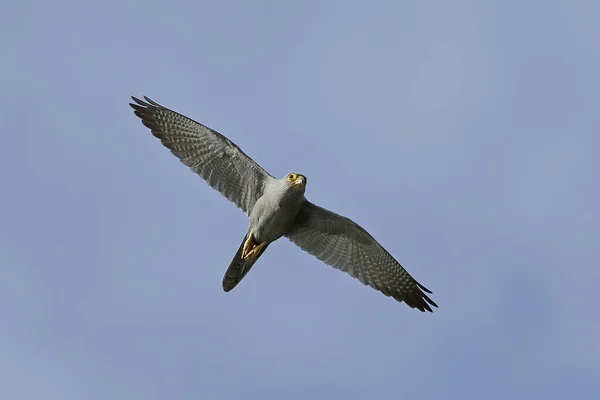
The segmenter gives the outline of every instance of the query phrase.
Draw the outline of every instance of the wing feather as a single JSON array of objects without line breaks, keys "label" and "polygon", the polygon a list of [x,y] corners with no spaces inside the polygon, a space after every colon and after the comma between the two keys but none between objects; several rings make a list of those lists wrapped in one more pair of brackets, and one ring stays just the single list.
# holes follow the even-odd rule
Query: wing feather
[{"label": "wing feather", "polygon": [[433,312],[430,306],[438,307],[424,292],[431,293],[428,289],[419,283],[364,229],[353,221],[307,201],[299,214],[291,231],[286,235],[293,243],[332,267],[339,269],[358,279],[363,284],[368,285],[382,293],[421,311]]},{"label": "wing feather", "polygon": [[135,115],[139,117],[144,125],[185,165],[200,176],[213,188],[249,215],[257,199],[262,195],[265,182],[274,178],[259,165],[244,153],[237,145],[218,132],[187,117],[165,107],[146,97],[144,101],[132,96],[135,103],[129,103],[134,110]]}]

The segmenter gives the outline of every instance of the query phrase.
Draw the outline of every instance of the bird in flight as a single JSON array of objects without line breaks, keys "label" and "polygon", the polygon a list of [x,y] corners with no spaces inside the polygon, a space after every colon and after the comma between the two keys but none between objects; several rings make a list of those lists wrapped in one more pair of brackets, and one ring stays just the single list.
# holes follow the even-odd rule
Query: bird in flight
[{"label": "bird in flight", "polygon": [[327,264],[348,274],[376,290],[423,312],[438,306],[425,293],[433,293],[418,282],[364,229],[352,220],[314,204],[305,198],[307,179],[301,173],[292,172],[279,179],[272,176],[246,154],[235,144],[220,133],[183,115],[169,109],[144,96],[145,102],[133,96],[134,103],[130,103],[134,113],[156,138],[187,166],[206,181],[212,187],[242,210],[249,218],[249,228],[225,273],[222,283],[224,291],[229,292],[241,281],[272,242],[285,237],[302,249]]}]

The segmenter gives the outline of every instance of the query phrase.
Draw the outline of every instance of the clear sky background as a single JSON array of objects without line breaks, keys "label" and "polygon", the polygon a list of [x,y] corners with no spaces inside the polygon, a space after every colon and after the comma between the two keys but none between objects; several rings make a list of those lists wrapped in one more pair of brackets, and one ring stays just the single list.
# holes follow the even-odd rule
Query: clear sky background
[{"label": "clear sky background", "polygon": [[[594,1],[236,1],[2,1],[0,16],[0,321],[0,397],[4,399],[369,399],[596,399],[600,390],[600,315],[599,306],[600,178],[600,2]],[[245,216],[173,157],[134,116],[128,104],[130,95],[146,95],[225,134],[276,177],[296,170],[308,176],[307,198],[354,219],[371,232],[433,295],[440,308],[427,315],[399,304],[311,257],[284,239],[272,246],[233,292],[223,293],[220,281],[248,226]]]}]

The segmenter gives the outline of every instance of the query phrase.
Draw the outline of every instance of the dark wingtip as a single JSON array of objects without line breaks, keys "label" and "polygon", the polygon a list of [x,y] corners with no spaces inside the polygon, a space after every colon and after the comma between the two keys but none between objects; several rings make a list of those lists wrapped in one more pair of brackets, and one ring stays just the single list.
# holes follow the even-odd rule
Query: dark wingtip
[{"label": "dark wingtip", "polygon": [[146,96],[144,96],[144,99],[150,104],[158,107],[162,107],[162,106],[148,97]]},{"label": "dark wingtip", "polygon": [[142,97],[146,100],[145,101],[138,98],[134,96],[131,96],[132,100],[138,104],[130,103],[129,104],[130,106],[135,109],[146,108],[154,106],[154,107],[158,107],[163,108],[162,106],[148,97],[144,96]]},{"label": "dark wingtip", "polygon": [[[426,310],[430,312],[433,312],[432,307],[431,309],[430,305],[436,308],[439,306],[424,293],[420,291],[420,299],[419,297],[420,304],[419,304],[423,309],[419,308],[424,312]],[[428,293],[432,293],[429,290]]]},{"label": "dark wingtip", "polygon": [[427,293],[432,294],[432,291],[431,291],[421,284],[417,282],[416,283],[420,289]]},{"label": "dark wingtip", "polygon": [[438,305],[430,298],[424,292],[430,293],[431,295],[432,292],[428,290],[422,285],[415,281],[417,287],[413,289],[412,293],[405,293],[399,296],[400,298],[393,296],[396,300],[403,301],[412,308],[415,308],[422,312],[427,311],[433,313],[433,311],[430,305],[438,309]]},{"label": "dark wingtip", "polygon": [[139,106],[143,106],[145,107],[149,105],[149,104],[145,102],[134,96],[131,96],[132,100],[138,104],[128,103],[133,107],[134,105]]},{"label": "dark wingtip", "polygon": [[414,279],[414,283],[418,286],[415,289],[415,294],[418,299],[417,306],[420,310],[424,312],[426,311],[433,312],[433,311],[430,305],[438,309],[438,305],[428,296],[424,293],[432,294],[432,292],[424,286],[415,280]]},{"label": "dark wingtip", "polygon": [[[426,295],[424,293],[423,295],[423,299],[426,300],[422,303],[426,310],[432,313],[433,311],[429,306],[430,303],[433,307],[438,308],[438,305]],[[429,304],[427,304],[428,302]]]}]

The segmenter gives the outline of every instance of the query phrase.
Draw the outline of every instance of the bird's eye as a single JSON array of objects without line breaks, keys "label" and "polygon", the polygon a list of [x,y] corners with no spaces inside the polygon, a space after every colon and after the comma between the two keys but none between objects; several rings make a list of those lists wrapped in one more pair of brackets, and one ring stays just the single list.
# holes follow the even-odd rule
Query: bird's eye
[{"label": "bird's eye", "polygon": [[295,180],[296,178],[295,174],[291,173],[293,174],[289,174],[288,178],[291,180]]}]

